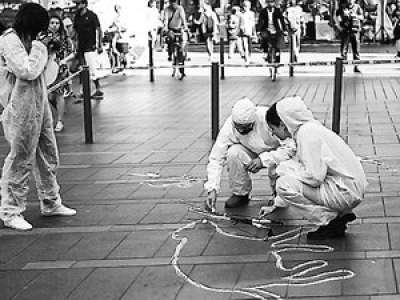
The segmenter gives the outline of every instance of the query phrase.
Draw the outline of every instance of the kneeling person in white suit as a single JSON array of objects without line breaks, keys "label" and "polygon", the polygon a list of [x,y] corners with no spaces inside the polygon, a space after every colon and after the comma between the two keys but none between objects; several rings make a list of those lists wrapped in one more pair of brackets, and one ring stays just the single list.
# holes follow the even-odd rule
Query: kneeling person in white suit
[{"label": "kneeling person in white suit", "polygon": [[293,137],[296,142],[297,148],[296,156],[292,159],[281,163],[276,170],[278,177],[276,183],[276,196],[272,207],[263,207],[260,213],[265,215],[278,207],[289,207],[298,215],[304,217],[314,224],[319,225],[318,230],[307,234],[308,239],[320,239],[340,237],[344,235],[346,228],[346,224],[357,217],[351,211],[362,201],[367,184],[366,176],[359,160],[350,148],[340,137],[317,121],[300,97],[289,97],[276,103],[267,111],[266,120],[275,135],[281,139]]},{"label": "kneeling person in white suit", "polygon": [[[204,186],[208,193],[208,196],[205,202],[205,208],[211,211],[215,211],[215,207],[217,196],[221,189],[220,184],[223,169],[226,163],[228,169],[229,183],[232,195],[225,203],[225,208],[234,208],[247,205],[250,199],[250,193],[252,189],[252,184],[250,173],[256,173],[262,168],[269,168],[270,172],[282,160],[286,160],[295,154],[295,145],[292,139],[281,141],[273,135],[266,122],[265,118],[268,107],[257,107],[252,101],[247,98],[243,98],[236,103],[233,107],[231,116],[227,119],[219,133],[216,141],[209,156],[209,162],[207,168],[208,179]],[[272,186],[275,181],[272,179]]]}]

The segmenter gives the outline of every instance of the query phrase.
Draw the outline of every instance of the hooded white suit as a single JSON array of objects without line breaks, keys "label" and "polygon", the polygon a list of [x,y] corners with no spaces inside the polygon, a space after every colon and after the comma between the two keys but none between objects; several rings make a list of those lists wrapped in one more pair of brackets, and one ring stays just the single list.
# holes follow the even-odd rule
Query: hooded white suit
[{"label": "hooded white suit", "polygon": [[[336,134],[322,125],[319,121],[315,120],[311,112],[306,106],[300,97],[286,98],[277,103],[277,113],[297,143],[297,152],[295,158],[278,166],[277,171],[279,177],[276,184],[277,196],[274,203],[278,206],[290,206],[297,214],[306,218],[316,225],[325,225],[339,214],[348,213],[361,202],[367,185],[366,176],[359,160],[347,144]],[[303,193],[303,184],[315,189],[319,197],[317,202],[307,199]]]},{"label": "hooded white suit", "polygon": [[[257,107],[247,98],[239,100],[234,106],[231,115],[225,122],[210,153],[209,159],[209,163],[207,167],[208,179],[204,186],[208,192],[214,190],[219,193],[222,172],[226,162],[227,163],[230,188],[235,195],[247,195],[251,192],[252,186],[251,179],[246,167],[254,158],[259,157],[264,167],[269,167],[274,166],[283,160],[287,160],[295,154],[295,145],[292,139],[281,142],[277,138],[272,136],[272,133],[265,120],[265,115],[268,107]],[[254,122],[254,127],[248,134],[244,135],[240,134],[233,126],[233,121],[240,124],[246,124]]]},{"label": "hooded white suit", "polygon": [[59,186],[56,180],[56,171],[59,161],[58,153],[49,103],[47,99],[47,89],[43,73],[48,60],[47,48],[40,41],[33,41],[29,55],[22,42],[13,30],[10,30],[0,37],[0,71],[4,74],[8,71],[14,79],[10,82],[0,82],[0,87],[11,86],[11,93],[2,101],[5,108],[2,114],[4,133],[6,139],[10,145],[10,151],[6,159],[2,170],[1,187],[1,196],[0,217],[4,220],[20,214],[25,210],[25,202],[28,191],[28,177],[32,170],[35,178],[39,197],[41,201],[41,207],[51,208],[60,205]]}]

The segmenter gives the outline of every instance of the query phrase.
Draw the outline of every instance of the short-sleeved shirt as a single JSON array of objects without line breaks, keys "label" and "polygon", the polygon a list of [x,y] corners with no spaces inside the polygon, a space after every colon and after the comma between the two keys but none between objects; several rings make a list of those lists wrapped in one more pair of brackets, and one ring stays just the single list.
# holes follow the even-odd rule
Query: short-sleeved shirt
[{"label": "short-sleeved shirt", "polygon": [[88,10],[84,15],[76,14],[74,21],[74,27],[77,34],[78,44],[78,52],[82,53],[85,52],[90,52],[96,50],[96,44],[97,34],[96,30],[100,27],[100,23],[98,17],[94,12]]}]

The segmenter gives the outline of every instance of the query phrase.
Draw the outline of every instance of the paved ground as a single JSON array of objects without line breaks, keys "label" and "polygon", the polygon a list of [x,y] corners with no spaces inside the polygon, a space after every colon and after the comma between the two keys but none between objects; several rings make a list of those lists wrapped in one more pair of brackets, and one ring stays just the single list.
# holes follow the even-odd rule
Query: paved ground
[{"label": "paved ground", "polygon": [[[57,135],[61,156],[59,176],[64,202],[79,211],[74,218],[44,218],[39,216],[37,199],[34,190],[30,193],[26,217],[35,227],[30,233],[18,233],[4,228],[0,229],[0,299],[266,299],[277,297],[294,299],[399,300],[400,254],[400,202],[399,177],[400,83],[395,66],[363,67],[364,75],[355,75],[349,70],[345,73],[341,134],[362,159],[370,183],[365,200],[356,211],[359,219],[350,226],[345,239],[327,241],[318,245],[307,245],[303,234],[308,228],[303,220],[291,220],[287,226],[272,228],[277,237],[264,241],[267,230],[221,222],[203,224],[200,217],[188,211],[189,205],[200,206],[205,196],[202,189],[208,152],[212,144],[210,137],[210,101],[209,70],[191,69],[183,82],[169,76],[170,70],[157,70],[155,83],[150,83],[145,72],[129,71],[127,76],[110,77],[103,81],[106,96],[103,101],[93,102],[95,145],[83,144],[82,106],[68,101],[65,131]],[[245,94],[259,104],[267,104],[286,95],[301,94],[321,121],[330,126],[333,88],[332,68],[304,69],[291,79],[283,68],[276,83],[263,76],[265,69],[230,69],[220,87],[222,120],[229,114],[232,103]],[[266,174],[262,172],[254,177],[253,211],[270,196]],[[4,138],[0,137],[0,164],[8,151]],[[224,176],[222,196],[218,204],[222,210],[223,200],[228,195],[227,180]],[[307,54],[307,59],[336,57],[332,54]],[[200,54],[191,54],[193,63],[208,61]],[[157,54],[157,61],[166,64],[164,54]],[[262,60],[256,54],[254,60]]]}]

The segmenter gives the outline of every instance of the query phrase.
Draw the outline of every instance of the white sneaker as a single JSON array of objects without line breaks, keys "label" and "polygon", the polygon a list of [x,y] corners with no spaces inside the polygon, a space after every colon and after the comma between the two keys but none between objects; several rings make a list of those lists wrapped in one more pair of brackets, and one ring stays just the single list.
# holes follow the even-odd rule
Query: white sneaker
[{"label": "white sneaker", "polygon": [[65,206],[61,204],[61,205],[51,209],[46,208],[42,208],[41,212],[42,216],[73,216],[77,213],[75,209],[72,209]]},{"label": "white sneaker", "polygon": [[24,217],[20,215],[18,215],[13,217],[12,217],[4,222],[4,226],[7,227],[14,229],[23,231],[27,231],[32,229],[32,225],[24,219]]},{"label": "white sneaker", "polygon": [[64,126],[62,121],[58,121],[55,128],[55,132],[61,132],[63,130]]}]

